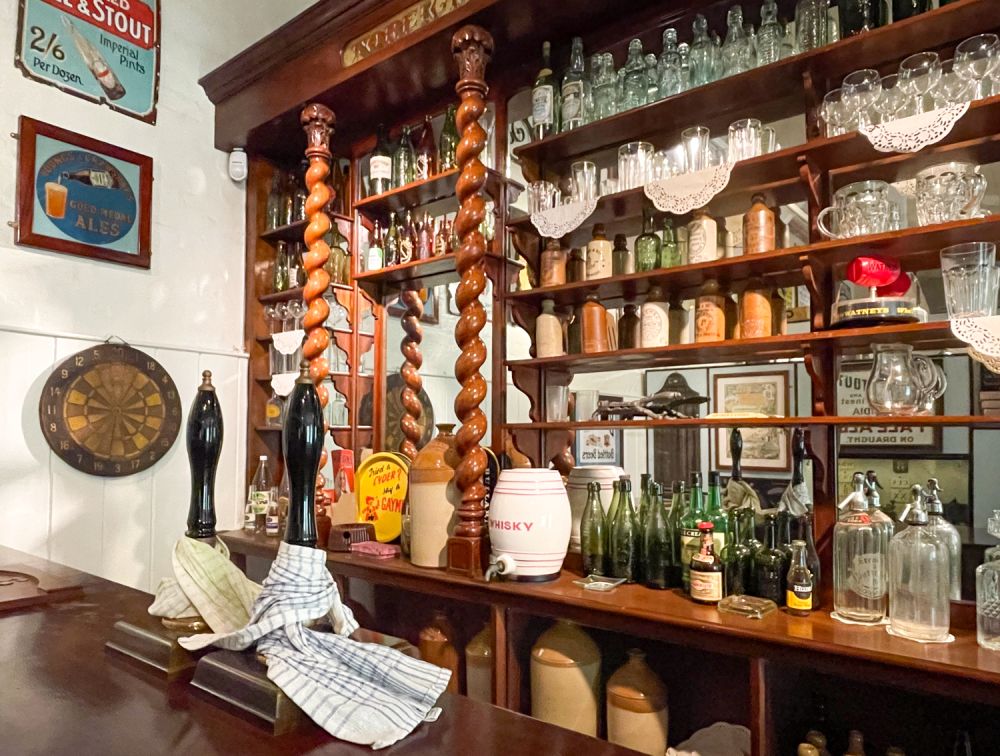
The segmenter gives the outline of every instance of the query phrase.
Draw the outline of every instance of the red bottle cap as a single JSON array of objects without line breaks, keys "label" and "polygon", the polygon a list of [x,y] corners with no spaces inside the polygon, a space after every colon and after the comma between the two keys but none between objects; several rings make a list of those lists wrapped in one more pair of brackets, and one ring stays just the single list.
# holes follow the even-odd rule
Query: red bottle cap
[{"label": "red bottle cap", "polygon": [[701,531],[712,531],[714,528],[713,523],[704,521],[698,523],[698,529]]}]

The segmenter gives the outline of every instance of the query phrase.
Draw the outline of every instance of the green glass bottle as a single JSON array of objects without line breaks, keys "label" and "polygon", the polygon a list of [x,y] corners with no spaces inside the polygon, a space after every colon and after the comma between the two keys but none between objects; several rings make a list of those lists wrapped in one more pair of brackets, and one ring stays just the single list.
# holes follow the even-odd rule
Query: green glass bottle
[{"label": "green glass bottle", "polygon": [[278,241],[277,246],[276,257],[273,272],[272,291],[275,293],[284,291],[288,289],[290,285],[289,278],[289,262],[287,248],[287,242],[283,241]]},{"label": "green glass bottle", "polygon": [[745,595],[751,593],[752,585],[750,581],[751,575],[751,555],[742,533],[741,524],[741,515],[739,509],[731,509],[728,514],[728,531],[726,545],[721,554],[724,571],[725,595]]},{"label": "green glass bottle", "polygon": [[758,552],[763,548],[763,544],[756,537],[756,518],[754,510],[751,506],[738,508],[740,523],[740,533],[744,543],[748,547],[750,554],[750,573],[749,592],[753,594],[755,584],[755,559]]},{"label": "green glass bottle", "polygon": [[459,139],[455,120],[457,107],[450,104],[447,109],[441,134],[439,138],[439,166],[441,172],[457,168],[456,155],[456,149]]},{"label": "green glass bottle", "polygon": [[648,489],[648,510],[645,525],[643,529],[642,563],[645,586],[662,590],[671,586],[672,555],[667,511],[659,483],[651,482]]},{"label": "green glass bottle", "polygon": [[672,217],[668,216],[664,219],[659,265],[662,269],[677,266],[683,264],[682,258],[678,243],[674,226],[674,221]]},{"label": "green glass bottle", "polygon": [[386,234],[384,254],[386,268],[400,264],[400,238],[399,229],[396,222],[396,213],[392,213],[390,217],[390,223]]},{"label": "green glass bottle", "polygon": [[721,484],[721,479],[719,471],[710,471],[706,510],[703,519],[713,523],[713,536],[715,540],[715,549],[717,554],[721,554],[727,542],[728,521],[726,514],[722,509]]},{"label": "green glass bottle", "polygon": [[646,272],[656,269],[660,256],[660,240],[655,232],[653,214],[648,210],[644,210],[643,233],[637,237],[634,243],[636,272]]},{"label": "green glass bottle", "polygon": [[755,556],[755,578],[754,595],[772,600],[779,606],[783,605],[785,598],[785,581],[787,572],[785,568],[785,555],[777,546],[777,518],[773,513],[765,516],[765,545]]},{"label": "green glass bottle", "polygon": [[588,499],[581,518],[581,549],[585,574],[603,576],[607,574],[606,556],[607,552],[607,528],[603,506],[600,499],[600,483],[593,482],[588,485]]},{"label": "green glass bottle", "polygon": [[413,182],[415,178],[416,152],[412,142],[412,127],[408,125],[403,127],[399,143],[392,157],[392,178],[395,188]]},{"label": "green glass bottle", "polygon": [[792,555],[792,548],[791,544],[792,540],[791,528],[792,516],[788,511],[784,510],[777,513],[777,548],[784,554],[784,572],[787,573],[790,568]]},{"label": "green glass bottle", "polygon": [[705,508],[702,489],[702,480],[701,473],[695,471],[691,476],[691,484],[688,509],[681,519],[680,526],[680,556],[682,572],[682,579],[685,590],[689,592],[690,578],[690,559],[700,550],[700,533],[697,525],[705,519]]},{"label": "green glass bottle", "polygon": [[618,481],[614,481],[612,485],[612,497],[611,502],[606,513],[606,519],[608,534],[608,539],[609,543],[612,536],[612,532],[621,496],[621,483],[626,479],[623,475]]},{"label": "green glass bottle", "polygon": [[611,529],[610,552],[610,571],[613,577],[624,578],[630,583],[635,581],[638,555],[639,533],[634,506],[632,502],[630,481],[626,479],[621,482],[619,503]]},{"label": "green glass bottle", "polygon": [[672,587],[678,587],[682,585],[682,572],[680,538],[681,528],[681,520],[686,510],[686,505],[684,489],[685,485],[683,481],[674,481],[672,485],[672,501],[668,517],[668,527],[670,538],[671,564],[670,583]]},{"label": "green glass bottle", "polygon": [[646,521],[650,504],[649,492],[652,476],[648,473],[642,473],[640,476],[640,495],[639,506],[637,516],[637,521],[640,528],[645,528]]}]

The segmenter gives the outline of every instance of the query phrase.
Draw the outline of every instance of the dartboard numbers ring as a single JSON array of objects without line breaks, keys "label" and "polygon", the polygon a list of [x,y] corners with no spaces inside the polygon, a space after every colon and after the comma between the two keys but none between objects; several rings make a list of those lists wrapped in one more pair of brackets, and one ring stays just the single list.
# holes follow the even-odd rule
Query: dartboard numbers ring
[{"label": "dartboard numbers ring", "polygon": [[178,436],[181,423],[181,406],[176,386],[163,367],[148,355],[125,344],[102,344],[79,352],[66,360],[55,369],[44,385],[39,407],[41,427],[49,446],[66,463],[83,472],[100,476],[115,477],[138,473],[154,465],[170,448]]}]

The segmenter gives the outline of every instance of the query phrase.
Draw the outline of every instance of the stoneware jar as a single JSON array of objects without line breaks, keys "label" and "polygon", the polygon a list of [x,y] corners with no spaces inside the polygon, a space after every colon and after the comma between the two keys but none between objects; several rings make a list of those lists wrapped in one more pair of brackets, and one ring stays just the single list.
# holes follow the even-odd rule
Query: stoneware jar
[{"label": "stoneware jar", "polygon": [[423,567],[445,568],[447,564],[446,548],[448,539],[457,521],[456,510],[461,501],[461,494],[454,483],[455,468],[460,461],[455,448],[454,424],[441,424],[437,426],[438,435],[418,453],[409,471],[410,547],[412,564]]},{"label": "stoneware jar", "polygon": [[451,671],[451,675],[447,688],[448,692],[458,694],[460,690],[459,673],[459,656],[454,644],[455,632],[447,618],[442,612],[437,611],[429,624],[420,630],[418,646],[422,660]]},{"label": "stoneware jar", "polygon": [[607,733],[609,742],[642,752],[651,756],[660,756],[666,751],[668,727],[667,689],[661,680],[646,664],[644,652],[638,649],[630,649],[628,661],[609,678],[606,689]]},{"label": "stoneware jar", "polygon": [[539,637],[531,651],[531,713],[534,718],[591,736],[597,736],[601,655],[596,643],[579,627],[565,620],[560,620]]},{"label": "stoneware jar", "polygon": [[621,467],[606,465],[595,465],[593,466],[576,466],[570,471],[566,485],[572,514],[572,527],[570,539],[569,550],[577,553],[581,550],[580,531],[581,518],[587,502],[589,482],[599,482],[601,489],[601,502],[606,514],[610,505],[613,483],[626,473]]},{"label": "stoneware jar", "polygon": [[466,671],[466,694],[469,698],[487,703],[492,703],[493,697],[493,634],[491,625],[487,623],[469,642],[465,647]]},{"label": "stoneware jar", "polygon": [[535,326],[535,348],[536,356],[540,358],[560,356],[566,353],[563,348],[563,329],[561,320],[554,310],[554,301],[546,298],[542,303],[542,309],[536,319]]},{"label": "stoneware jar", "polygon": [[493,560],[500,566],[500,573],[513,580],[538,582],[556,579],[559,575],[567,551],[571,530],[571,511],[568,497],[559,472],[553,469],[524,468],[502,470],[491,501],[489,516],[489,529]]}]

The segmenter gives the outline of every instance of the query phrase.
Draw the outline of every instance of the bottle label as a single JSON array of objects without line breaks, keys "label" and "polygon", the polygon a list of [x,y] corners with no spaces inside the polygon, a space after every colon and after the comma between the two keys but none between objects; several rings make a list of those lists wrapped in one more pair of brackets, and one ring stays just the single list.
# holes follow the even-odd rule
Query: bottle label
[{"label": "bottle label", "polygon": [[371,180],[378,180],[380,179],[388,181],[391,179],[392,167],[392,162],[391,157],[380,155],[372,155],[370,159],[369,170]]},{"label": "bottle label", "polygon": [[266,417],[271,420],[279,418],[281,414],[281,408],[279,404],[275,402],[276,403],[268,403],[266,407]]},{"label": "bottle label", "polygon": [[256,514],[261,514],[265,513],[270,498],[268,493],[264,491],[256,491],[251,493],[250,500],[252,511]]},{"label": "bottle label", "polygon": [[669,328],[668,309],[665,304],[653,302],[643,304],[641,314],[641,347],[650,347],[667,346],[669,339]]},{"label": "bottle label", "polygon": [[719,259],[717,235],[715,229],[716,223],[709,221],[695,221],[688,226],[689,232],[689,263],[693,264],[711,261]]},{"label": "bottle label", "polygon": [[369,248],[367,259],[367,270],[370,271],[380,270],[382,267],[382,250],[377,246],[373,246]]},{"label": "bottle label", "polygon": [[791,609],[808,611],[812,609],[812,594],[813,588],[811,584],[795,584],[789,585],[786,591],[786,605]]},{"label": "bottle label", "polygon": [[723,340],[725,336],[725,323],[724,300],[723,296],[709,295],[699,296],[696,306],[695,335],[697,341],[710,340]]},{"label": "bottle label", "polygon": [[426,154],[418,154],[416,159],[415,168],[415,180],[424,180],[430,177],[430,156]]},{"label": "bottle label", "polygon": [[866,599],[875,600],[882,598],[886,594],[885,569],[884,557],[877,554],[862,554],[854,557],[852,562],[849,583],[854,592]]},{"label": "bottle label", "polygon": [[690,572],[690,594],[693,599],[704,601],[720,601],[723,597],[723,577],[722,572],[699,571],[693,568]]},{"label": "bottle label", "polygon": [[586,279],[591,280],[612,276],[611,242],[599,240],[588,244],[586,262]]},{"label": "bottle label", "polygon": [[532,90],[532,121],[535,126],[544,125],[552,125],[554,121],[554,89],[552,85],[543,85],[537,87]]},{"label": "bottle label", "polygon": [[584,86],[582,81],[576,81],[563,84],[562,89],[562,113],[564,122],[569,122],[580,119],[582,115],[583,92]]},{"label": "bottle label", "polygon": [[700,551],[700,532],[696,529],[686,529],[682,528],[680,536],[681,563],[685,572],[689,569],[692,557]]},{"label": "bottle label", "polygon": [[248,505],[245,510],[244,525],[244,530],[253,530],[255,526],[255,513],[252,505]]},{"label": "bottle label", "polygon": [[276,514],[267,514],[265,521],[265,531],[267,535],[278,535],[279,531],[279,516]]},{"label": "bottle label", "polygon": [[413,243],[407,238],[400,239],[399,248],[399,262],[402,264],[411,261],[413,256]]}]

